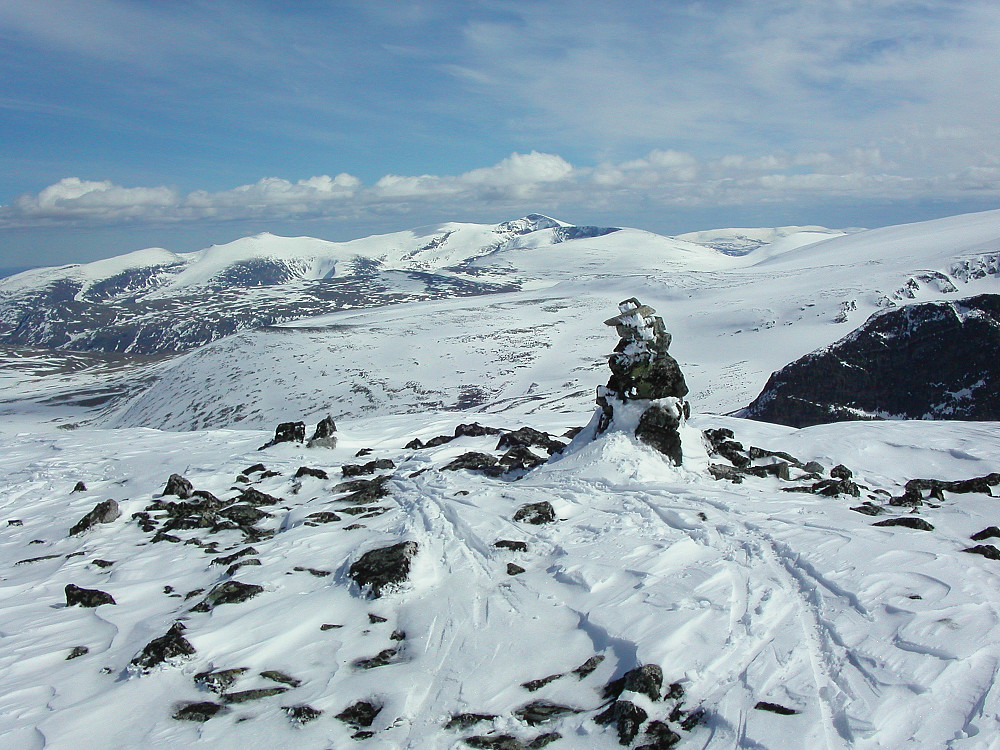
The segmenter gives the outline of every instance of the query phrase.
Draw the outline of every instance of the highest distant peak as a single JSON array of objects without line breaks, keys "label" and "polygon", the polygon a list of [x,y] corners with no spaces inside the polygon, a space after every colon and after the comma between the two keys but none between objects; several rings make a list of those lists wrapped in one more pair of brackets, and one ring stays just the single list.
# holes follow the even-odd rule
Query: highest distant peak
[{"label": "highest distant peak", "polygon": [[545,229],[552,229],[562,227],[572,226],[571,225],[541,214],[533,213],[521,218],[501,223],[496,226],[496,231],[504,233],[511,233],[521,235]]}]

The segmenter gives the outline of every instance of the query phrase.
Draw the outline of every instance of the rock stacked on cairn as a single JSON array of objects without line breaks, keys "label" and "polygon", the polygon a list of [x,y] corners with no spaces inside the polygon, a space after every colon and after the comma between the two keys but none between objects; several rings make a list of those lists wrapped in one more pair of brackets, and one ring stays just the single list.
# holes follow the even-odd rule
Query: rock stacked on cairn
[{"label": "rock stacked on cairn", "polygon": [[606,386],[598,388],[597,403],[601,410],[597,433],[604,433],[614,417],[614,402],[645,401],[650,403],[643,412],[636,430],[636,437],[666,454],[679,466],[682,459],[679,427],[690,414],[689,404],[683,399],[689,391],[677,361],[667,353],[672,337],[666,330],[662,318],[655,315],[655,310],[631,297],[619,304],[619,315],[604,322],[616,328],[620,341],[608,359],[612,375]]}]

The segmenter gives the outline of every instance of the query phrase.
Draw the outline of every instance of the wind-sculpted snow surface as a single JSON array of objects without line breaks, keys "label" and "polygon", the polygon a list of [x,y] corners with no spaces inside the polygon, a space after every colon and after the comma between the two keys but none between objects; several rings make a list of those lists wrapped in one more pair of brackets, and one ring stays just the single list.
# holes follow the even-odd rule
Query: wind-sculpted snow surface
[{"label": "wind-sculpted snow surface", "polygon": [[[613,425],[595,441],[593,423],[564,450],[517,482],[442,467],[463,452],[496,452],[496,434],[463,435],[434,448],[404,449],[406,442],[454,432],[455,417],[420,415],[338,423],[338,447],[317,450],[286,442],[258,452],[268,432],[34,431],[4,426],[1,557],[2,613],[0,731],[6,746],[21,748],[445,748],[509,746],[594,749],[617,747],[622,726],[597,721],[616,695],[641,722],[634,746],[677,734],[680,748],[989,748],[1000,734],[1000,702],[994,685],[1000,647],[1000,562],[965,552],[972,536],[997,522],[995,499],[983,493],[944,494],[914,510],[934,531],[872,525],[873,518],[850,509],[859,499],[784,492],[787,481],[749,476],[739,485],[711,480],[697,429],[685,427],[685,464],[679,468],[633,438],[628,424]],[[995,423],[845,423],[797,430],[733,419],[693,417],[696,428],[728,427],[745,443],[831,466],[844,463],[871,502],[884,507],[913,478],[962,479],[1000,471],[1000,431]],[[403,578],[372,600],[348,573],[368,553],[396,545],[413,552]],[[382,471],[385,497],[359,505],[348,501],[339,472],[363,447],[396,465]],[[107,498],[117,501],[123,516],[74,537],[67,534],[75,521]],[[251,506],[264,513],[238,523],[195,524],[214,508]],[[108,593],[115,604],[64,607],[66,584]],[[549,502],[556,520],[538,525],[513,520],[518,507]],[[159,495],[171,473],[183,474],[195,488],[190,499]],[[558,435],[572,422],[555,415],[540,427]],[[524,423],[495,417],[492,426],[512,429]],[[627,685],[614,681],[639,668]]]}]

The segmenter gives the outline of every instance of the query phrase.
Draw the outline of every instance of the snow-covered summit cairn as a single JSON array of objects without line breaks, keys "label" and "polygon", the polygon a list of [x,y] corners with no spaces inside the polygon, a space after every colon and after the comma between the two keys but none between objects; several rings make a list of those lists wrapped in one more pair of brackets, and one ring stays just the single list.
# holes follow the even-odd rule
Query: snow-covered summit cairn
[{"label": "snow-covered summit cairn", "polygon": [[597,402],[602,411],[597,428],[598,433],[605,432],[615,416],[615,403],[623,405],[630,401],[648,402],[640,417],[635,431],[636,437],[667,455],[677,465],[681,465],[682,455],[679,427],[690,414],[689,404],[683,400],[689,390],[676,360],[667,353],[672,337],[666,330],[662,318],[655,315],[655,310],[633,297],[619,303],[619,315],[605,321],[606,325],[615,327],[621,339],[608,360],[612,375],[606,386],[598,389]]}]

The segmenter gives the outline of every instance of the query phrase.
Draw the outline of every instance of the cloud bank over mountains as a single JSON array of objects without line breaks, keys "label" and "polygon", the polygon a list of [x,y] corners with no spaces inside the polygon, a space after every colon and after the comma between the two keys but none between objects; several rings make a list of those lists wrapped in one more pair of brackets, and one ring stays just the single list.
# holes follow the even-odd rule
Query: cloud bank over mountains
[{"label": "cloud bank over mountains", "polygon": [[369,185],[351,174],[320,175],[294,181],[275,176],[220,191],[198,190],[186,193],[167,186],[122,186],[109,181],[66,177],[34,194],[24,194],[0,208],[0,227],[25,227],[43,224],[97,224],[255,219],[340,218],[384,213],[417,214],[426,203],[460,213],[507,205],[513,208],[526,203],[596,210],[613,202],[641,200],[669,207],[787,203],[826,197],[890,200],[905,200],[930,195],[943,199],[966,197],[1000,198],[1000,167],[969,167],[944,175],[907,175],[899,164],[886,160],[877,149],[856,149],[836,155],[825,152],[747,156],[734,154],[704,162],[687,152],[656,149],[638,159],[576,167],[558,155],[538,152],[514,153],[493,166],[474,169],[458,175],[386,175]]}]

